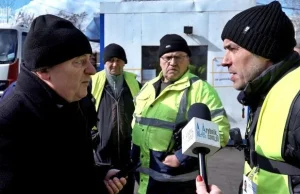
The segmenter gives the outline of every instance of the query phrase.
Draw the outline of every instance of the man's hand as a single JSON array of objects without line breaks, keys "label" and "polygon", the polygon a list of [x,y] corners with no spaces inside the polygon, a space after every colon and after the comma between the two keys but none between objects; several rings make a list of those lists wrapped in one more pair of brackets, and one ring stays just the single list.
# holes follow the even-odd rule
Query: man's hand
[{"label": "man's hand", "polygon": [[108,171],[105,177],[104,184],[105,182],[106,187],[110,194],[115,194],[119,193],[122,188],[123,188],[126,183],[126,179],[124,178],[119,179],[116,177],[112,179],[109,178],[113,176],[120,171],[116,169],[112,169]]},{"label": "man's hand", "polygon": [[180,166],[180,162],[179,161],[175,155],[169,155],[164,159],[163,164],[164,164],[171,167],[178,167]]}]

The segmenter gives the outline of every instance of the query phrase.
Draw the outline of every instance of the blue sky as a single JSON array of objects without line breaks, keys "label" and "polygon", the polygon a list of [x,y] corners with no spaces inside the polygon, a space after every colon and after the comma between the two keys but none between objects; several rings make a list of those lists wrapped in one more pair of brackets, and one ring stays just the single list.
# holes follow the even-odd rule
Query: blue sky
[{"label": "blue sky", "polygon": [[[256,0],[257,4],[266,4],[271,2],[275,0]],[[291,9],[287,9],[283,8],[283,10],[288,16],[291,15],[293,11]],[[280,3],[281,1],[282,6],[285,7],[291,7],[291,5],[286,5],[283,0],[279,0]]]},{"label": "blue sky", "polygon": [[29,3],[31,1],[29,0],[16,0],[14,4],[14,8],[17,9]]}]

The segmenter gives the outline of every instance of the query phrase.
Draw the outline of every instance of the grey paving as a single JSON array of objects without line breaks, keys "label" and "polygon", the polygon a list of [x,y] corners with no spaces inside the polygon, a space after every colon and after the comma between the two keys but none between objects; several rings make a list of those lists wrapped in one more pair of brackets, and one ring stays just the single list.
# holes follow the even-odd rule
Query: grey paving
[{"label": "grey paving", "polygon": [[[243,151],[238,151],[237,149],[229,147],[227,147],[221,150],[211,157],[207,159],[208,173],[208,182],[211,183],[218,185],[220,187],[224,194],[237,194],[238,192],[238,187],[242,178],[243,166],[244,162],[243,157]],[[137,194],[137,189],[138,185],[136,183],[136,189],[135,194]]]},{"label": "grey paving", "polygon": [[224,194],[237,194],[239,185],[242,179],[243,168],[244,162],[243,151],[240,151],[234,148],[227,148],[227,147],[222,150],[218,152],[210,158],[209,158],[207,162],[208,168],[208,175],[209,183],[212,183],[217,185],[220,187]]}]

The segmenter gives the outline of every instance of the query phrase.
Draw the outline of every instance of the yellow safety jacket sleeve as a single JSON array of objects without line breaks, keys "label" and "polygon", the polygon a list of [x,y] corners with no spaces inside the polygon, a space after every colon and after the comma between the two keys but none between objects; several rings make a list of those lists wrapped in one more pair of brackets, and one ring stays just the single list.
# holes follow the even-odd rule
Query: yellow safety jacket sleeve
[{"label": "yellow safety jacket sleeve", "polygon": [[210,85],[206,82],[203,82],[203,87],[200,93],[199,94],[199,99],[201,99],[201,102],[207,105],[211,112],[211,115],[212,121],[218,124],[220,137],[220,143],[222,147],[226,146],[229,140],[229,131],[230,127],[229,120],[228,120],[226,112],[223,106],[220,98],[215,89]]}]

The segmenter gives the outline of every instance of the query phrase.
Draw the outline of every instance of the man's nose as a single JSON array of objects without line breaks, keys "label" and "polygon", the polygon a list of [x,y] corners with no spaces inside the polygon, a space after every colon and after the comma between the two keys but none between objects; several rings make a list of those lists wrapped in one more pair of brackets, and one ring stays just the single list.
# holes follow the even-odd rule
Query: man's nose
[{"label": "man's nose", "polygon": [[85,73],[89,74],[90,75],[94,75],[96,73],[96,69],[95,68],[91,63],[92,62],[87,62],[89,63],[86,69],[85,68]]},{"label": "man's nose", "polygon": [[229,56],[228,57],[228,52],[226,51],[221,64],[223,67],[230,66],[231,64],[231,60]]},{"label": "man's nose", "polygon": [[175,65],[176,64],[176,60],[175,57],[171,57],[169,61],[170,66],[171,65]]},{"label": "man's nose", "polygon": [[117,61],[114,61],[112,64],[113,67],[116,67],[118,63]]}]

